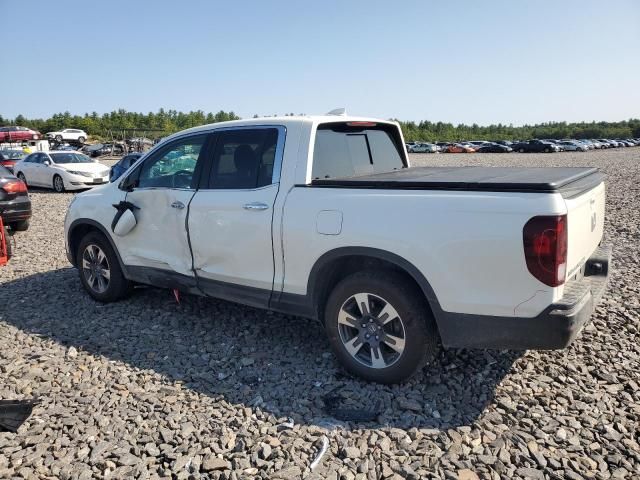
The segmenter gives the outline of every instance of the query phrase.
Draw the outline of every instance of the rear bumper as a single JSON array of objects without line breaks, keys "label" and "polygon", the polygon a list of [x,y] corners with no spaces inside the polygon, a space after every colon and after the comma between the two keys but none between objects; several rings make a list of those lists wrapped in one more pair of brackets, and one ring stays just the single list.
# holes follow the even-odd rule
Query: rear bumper
[{"label": "rear bumper", "polygon": [[0,210],[3,222],[5,225],[21,221],[30,219],[32,215],[31,203],[28,197],[24,199],[18,197],[18,199],[7,202],[0,202]]},{"label": "rear bumper", "polygon": [[584,277],[566,283],[563,297],[557,302],[551,305],[536,317],[529,318],[482,316],[448,313],[438,322],[444,347],[465,348],[528,349],[561,349],[567,347],[577,336],[590,317],[605,291],[608,280],[611,261],[611,246],[600,246],[586,262]]}]

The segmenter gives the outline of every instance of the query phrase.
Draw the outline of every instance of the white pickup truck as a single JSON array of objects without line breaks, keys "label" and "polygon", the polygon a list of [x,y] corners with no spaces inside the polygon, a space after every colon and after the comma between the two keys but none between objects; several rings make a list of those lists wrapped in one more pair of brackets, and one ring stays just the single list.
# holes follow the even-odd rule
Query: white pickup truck
[{"label": "white pickup truck", "polygon": [[576,336],[605,290],[611,250],[601,245],[605,206],[605,176],[593,168],[410,168],[399,124],[381,120],[341,116],[255,118],[196,127],[170,136],[134,164],[118,181],[75,196],[65,219],[67,258],[77,267],[83,286],[96,301],[108,302],[123,298],[139,283],[213,297],[321,320],[334,352],[348,370],[370,380],[387,383],[401,382],[435,356],[438,347],[553,349],[566,347]]}]

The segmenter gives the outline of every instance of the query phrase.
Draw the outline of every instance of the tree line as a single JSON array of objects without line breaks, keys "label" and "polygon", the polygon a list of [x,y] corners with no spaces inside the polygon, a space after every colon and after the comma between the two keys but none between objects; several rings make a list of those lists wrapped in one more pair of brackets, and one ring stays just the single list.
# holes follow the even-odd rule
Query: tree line
[{"label": "tree line", "polygon": [[[619,138],[640,137],[640,118],[616,122],[581,122],[577,123],[557,122],[518,126],[500,124],[484,126],[425,121],[418,122],[398,120],[407,141],[446,142],[465,140],[524,140],[534,138]],[[46,119],[34,118],[30,119],[20,115],[13,119],[5,119],[0,114],[0,126],[9,125],[25,126],[45,133],[66,128],[79,128],[93,136],[107,138],[126,130],[138,129],[136,136],[147,130],[147,136],[158,137],[188,128],[205,124],[240,119],[233,111],[228,112],[206,113],[201,110],[185,112],[161,109],[157,112],[139,113],[121,109],[100,115],[96,112],[73,116],[69,112],[57,113]]]},{"label": "tree line", "polygon": [[454,125],[450,123],[423,121],[418,123],[399,121],[406,140],[412,140],[429,142],[442,141],[483,140],[526,140],[535,138],[542,139],[560,139],[567,138],[582,139],[605,138],[633,138],[640,137],[640,119],[631,119],[626,121],[614,122],[582,122],[576,123],[554,122],[531,125],[518,126],[498,124],[486,126],[458,124]]},{"label": "tree line", "polygon": [[43,133],[69,128],[82,129],[90,135],[96,137],[109,138],[113,135],[117,137],[126,129],[130,134],[133,129],[139,130],[133,136],[138,136],[144,134],[149,137],[161,137],[185,129],[205,124],[240,119],[233,111],[229,112],[221,111],[215,113],[198,110],[185,113],[174,110],[167,110],[161,109],[157,112],[141,113],[127,111],[123,109],[100,115],[96,112],[88,113],[81,115],[72,115],[68,112],[57,113],[46,119],[30,119],[20,115],[13,119],[5,119],[0,114],[0,125],[15,125],[27,127]]}]

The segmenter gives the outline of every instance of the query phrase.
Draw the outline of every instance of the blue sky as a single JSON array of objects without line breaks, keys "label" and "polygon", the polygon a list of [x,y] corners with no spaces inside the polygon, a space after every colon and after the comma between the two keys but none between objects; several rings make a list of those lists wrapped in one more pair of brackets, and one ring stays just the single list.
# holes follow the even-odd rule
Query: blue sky
[{"label": "blue sky", "polygon": [[0,68],[0,115],[11,118],[20,113],[30,117],[45,117],[56,112],[106,112],[120,108],[144,112],[164,109],[217,111],[232,110],[244,117],[292,112],[318,114],[345,105],[349,113],[387,118],[486,124],[490,123],[521,124],[547,121],[622,120],[640,116],[640,2],[634,0],[500,1],[277,1],[123,1],[93,2],[69,0],[24,2],[0,0],[0,42],[5,53]]}]

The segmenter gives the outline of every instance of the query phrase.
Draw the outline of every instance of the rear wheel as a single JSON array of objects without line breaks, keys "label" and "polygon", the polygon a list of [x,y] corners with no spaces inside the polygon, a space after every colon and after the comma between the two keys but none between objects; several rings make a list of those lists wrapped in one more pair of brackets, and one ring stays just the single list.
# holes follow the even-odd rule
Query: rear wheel
[{"label": "rear wheel", "polygon": [[525,153],[525,152],[524,148],[520,148],[518,151],[520,152],[518,153]]},{"label": "rear wheel", "polygon": [[22,172],[18,172],[17,174],[17,178],[21,180],[26,186],[27,184],[26,178]]},{"label": "rear wheel", "polygon": [[61,176],[56,174],[53,178],[53,188],[56,192],[61,193],[65,191],[64,182]]},{"label": "rear wheel", "polygon": [[546,153],[550,153],[550,149],[549,148],[545,148],[544,151]]},{"label": "rear wheel", "polygon": [[352,274],[338,283],[330,295],[326,304],[324,323],[327,334],[335,354],[347,370],[368,380],[388,384],[401,382],[410,377],[435,357],[439,343],[438,332],[423,294],[415,285],[404,276],[392,271],[364,271]]},{"label": "rear wheel", "polygon": [[12,230],[15,231],[24,231],[28,230],[29,226],[29,220],[23,220],[14,223],[10,225]]},{"label": "rear wheel", "polygon": [[80,143],[84,143],[86,139],[85,137],[81,136],[79,137],[78,138],[78,142]]},{"label": "rear wheel", "polygon": [[93,299],[103,302],[110,302],[119,300],[126,297],[132,289],[132,283],[125,278],[119,264],[117,256],[110,244],[101,233],[91,232],[82,239],[76,253],[76,265],[78,269],[82,285]]}]

